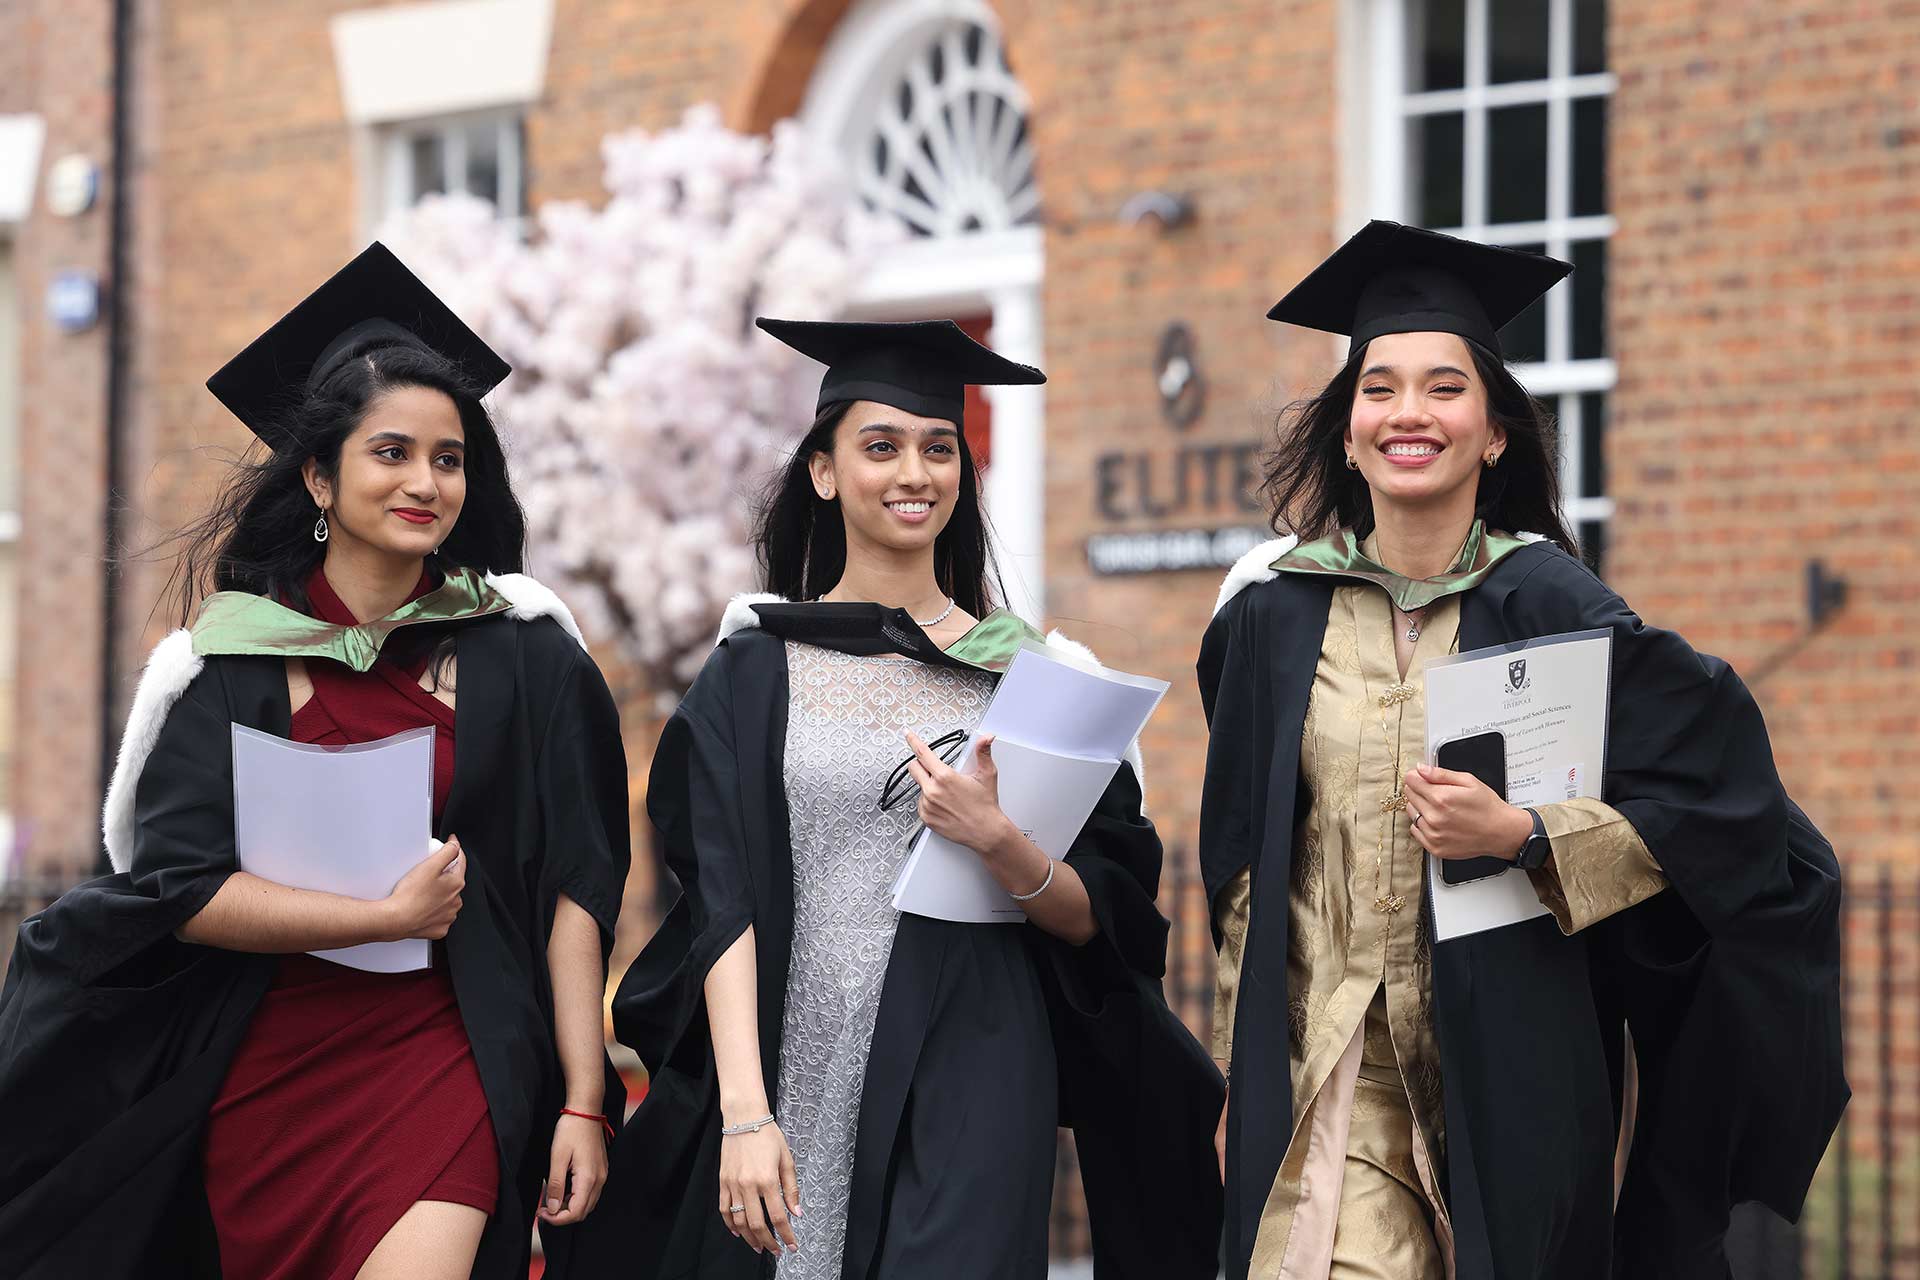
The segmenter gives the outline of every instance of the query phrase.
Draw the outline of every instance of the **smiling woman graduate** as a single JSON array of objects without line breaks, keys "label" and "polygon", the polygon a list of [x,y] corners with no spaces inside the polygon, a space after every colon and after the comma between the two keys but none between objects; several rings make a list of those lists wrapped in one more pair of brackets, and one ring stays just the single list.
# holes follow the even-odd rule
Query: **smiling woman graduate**
[{"label": "smiling woman graduate", "polygon": [[[244,469],[201,525],[183,568],[185,628],[156,647],[137,692],[105,810],[105,839],[116,873],[80,886],[22,925],[0,1004],[0,1250],[13,1277],[524,1278],[536,1205],[544,1228],[575,1224],[591,1209],[606,1168],[604,1100],[621,1097],[601,1040],[604,969],[628,859],[626,774],[614,706],[563,605],[520,570],[525,528],[482,397],[509,370],[382,246],[373,245],[210,379],[209,388],[269,446],[268,460]],[[434,730],[433,828],[445,841],[379,902],[280,886],[236,866],[231,734],[236,724],[315,744],[353,744],[424,726]],[[403,937],[434,940],[426,971],[367,973],[305,953]]]},{"label": "smiling woman graduate", "polygon": [[[1348,362],[1323,391],[1292,412],[1268,478],[1276,525],[1298,533],[1253,550],[1227,577],[1202,645],[1198,677],[1210,728],[1199,849],[1221,951],[1214,1048],[1232,1078],[1222,1131],[1229,1275],[1298,1280],[1575,1280],[1724,1277],[1729,1204],[1753,1198],[1793,1217],[1847,1096],[1839,1058],[1838,868],[1831,849],[1782,790],[1758,707],[1728,665],[1643,622],[1573,556],[1560,520],[1549,424],[1499,358],[1497,330],[1570,270],[1550,259],[1377,221],[1356,235],[1272,310],[1271,318],[1351,335]],[[1423,766],[1424,666],[1448,653],[1597,628],[1612,633],[1611,706],[1601,796],[1518,810],[1473,776]],[[1550,914],[1435,944],[1426,892],[1431,858],[1516,861]],[[1638,1066],[1638,1112],[1616,1208],[1614,1168],[1628,1030]]]},{"label": "smiling woman graduate", "polygon": [[[992,570],[976,474],[960,428],[965,384],[1041,383],[1039,371],[1001,359],[950,323],[842,324],[761,320],[762,329],[827,364],[815,422],[774,487],[758,533],[770,595],[740,598],[728,609],[716,649],[663,732],[648,792],[649,813],[683,894],[622,983],[613,1008],[616,1032],[649,1066],[650,1093],[616,1148],[609,1195],[570,1276],[1014,1279],[1045,1276],[1057,1125],[1074,1127],[1102,1276],[1212,1277],[1217,1265],[1219,1194],[1209,1148],[1221,1080],[1162,996],[1167,924],[1155,907],[1162,847],[1143,810],[1137,761],[1122,765],[1066,858],[1053,862],[998,809],[990,739],[980,741],[981,770],[964,776],[945,763],[977,722],[1010,658],[1039,633],[992,602]],[[1020,924],[963,924],[898,913],[890,891],[920,822],[972,850],[1026,913]]]}]

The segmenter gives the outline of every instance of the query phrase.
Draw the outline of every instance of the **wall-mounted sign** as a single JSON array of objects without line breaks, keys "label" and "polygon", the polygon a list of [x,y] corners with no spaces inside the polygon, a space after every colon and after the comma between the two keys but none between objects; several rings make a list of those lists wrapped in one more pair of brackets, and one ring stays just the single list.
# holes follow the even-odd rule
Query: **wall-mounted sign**
[{"label": "wall-mounted sign", "polygon": [[1274,536],[1268,529],[1253,527],[1227,527],[1214,529],[1168,530],[1097,534],[1087,539],[1086,550],[1090,566],[1096,574],[1112,575],[1229,568],[1256,545]]},{"label": "wall-mounted sign", "polygon": [[1263,447],[1256,443],[1195,443],[1168,450],[1115,451],[1099,455],[1095,461],[1094,489],[1096,513],[1105,520],[1119,522],[1138,517],[1157,519],[1208,511],[1256,514],[1264,510],[1252,494],[1260,479],[1259,459]]},{"label": "wall-mounted sign", "polygon": [[45,298],[46,313],[52,324],[61,331],[70,334],[83,332],[98,322],[100,307],[100,284],[97,276],[90,272],[79,270],[68,270],[57,273],[49,284]]},{"label": "wall-mounted sign", "polygon": [[[1095,458],[1092,491],[1095,517],[1118,526],[1138,521],[1209,520],[1207,526],[1093,533],[1084,545],[1090,568],[1097,574],[1129,574],[1227,567],[1270,534],[1261,526],[1264,509],[1255,492],[1261,479],[1261,443],[1197,442],[1174,445],[1169,442],[1160,446],[1102,453]],[[1193,335],[1183,323],[1173,322],[1161,334],[1153,366],[1163,420],[1178,432],[1191,427],[1203,413],[1206,393]]]},{"label": "wall-mounted sign", "polygon": [[89,158],[79,153],[70,153],[57,159],[48,170],[46,199],[49,212],[60,217],[75,217],[91,208],[98,194],[99,180],[97,168]]}]

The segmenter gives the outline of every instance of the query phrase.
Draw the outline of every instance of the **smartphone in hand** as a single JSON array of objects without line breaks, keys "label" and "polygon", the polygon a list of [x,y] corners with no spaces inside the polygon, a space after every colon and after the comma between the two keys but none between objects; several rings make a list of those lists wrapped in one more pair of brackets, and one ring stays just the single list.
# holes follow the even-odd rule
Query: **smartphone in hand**
[{"label": "smartphone in hand", "polygon": [[[1443,769],[1471,774],[1485,784],[1504,800],[1507,796],[1507,760],[1504,734],[1498,731],[1489,731],[1442,743],[1436,753],[1436,765]],[[1463,884],[1500,874],[1515,865],[1510,861],[1492,855],[1470,859],[1441,859],[1442,880],[1449,885]]]}]

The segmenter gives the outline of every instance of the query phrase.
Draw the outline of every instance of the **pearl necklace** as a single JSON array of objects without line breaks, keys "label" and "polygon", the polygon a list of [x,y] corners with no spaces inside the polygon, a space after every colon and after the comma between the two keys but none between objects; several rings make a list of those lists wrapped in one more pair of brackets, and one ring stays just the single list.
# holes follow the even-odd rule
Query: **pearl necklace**
[{"label": "pearl necklace", "polygon": [[[924,620],[913,619],[916,625],[923,628],[936,625],[943,621],[952,614],[957,606],[957,598],[950,597],[946,608],[933,618]],[[825,596],[813,597],[815,602],[825,602]]]},{"label": "pearl necklace", "polygon": [[933,618],[924,620],[914,619],[916,625],[923,628],[936,625],[940,623],[953,613],[957,605],[957,599],[950,597],[946,608]]}]

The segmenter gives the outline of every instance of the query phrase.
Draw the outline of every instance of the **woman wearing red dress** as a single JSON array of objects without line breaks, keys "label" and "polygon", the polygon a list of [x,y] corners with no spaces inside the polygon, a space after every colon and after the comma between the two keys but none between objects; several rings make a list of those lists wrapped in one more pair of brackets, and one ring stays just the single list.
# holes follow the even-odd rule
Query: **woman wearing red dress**
[{"label": "woman wearing red dress", "polygon": [[[519,573],[525,528],[482,397],[507,368],[380,245],[373,246],[214,376],[208,386],[273,449],[268,461],[244,470],[193,534],[181,575],[193,624],[162,642],[142,679],[106,808],[107,844],[119,873],[80,887],[24,926],[0,1010],[0,1127],[25,1141],[0,1159],[0,1252],[29,1275],[223,1276],[233,1280],[435,1280],[526,1275],[531,1223],[563,1229],[591,1213],[606,1173],[605,1141],[622,1108],[601,1036],[604,971],[627,860],[625,768],[611,698],[559,600]],[[239,869],[233,843],[232,724],[326,746],[366,742],[418,727],[434,731],[433,829],[444,840],[378,902],[290,888]],[[432,939],[429,968],[374,974],[307,953],[398,939]]]}]

